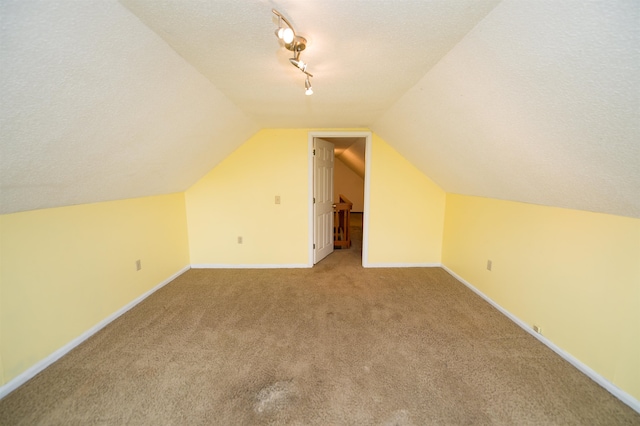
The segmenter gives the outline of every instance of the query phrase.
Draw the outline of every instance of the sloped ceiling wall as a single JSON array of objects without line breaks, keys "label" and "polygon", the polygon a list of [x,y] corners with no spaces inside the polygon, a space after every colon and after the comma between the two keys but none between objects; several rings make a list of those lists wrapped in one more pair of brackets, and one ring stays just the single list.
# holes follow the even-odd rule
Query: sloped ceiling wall
[{"label": "sloped ceiling wall", "polygon": [[636,217],[640,217],[640,2],[634,1],[505,1],[497,7],[371,127],[448,192],[488,197]]},{"label": "sloped ceiling wall", "polygon": [[125,8],[115,1],[3,1],[1,5],[0,85],[2,142],[0,146],[0,213],[4,213],[169,193],[184,191],[254,133],[259,128],[214,86]]},{"label": "sloped ceiling wall", "polygon": [[334,149],[335,157],[339,159],[351,170],[361,178],[364,179],[365,175],[365,156],[366,138],[329,138],[328,141],[334,144]]}]

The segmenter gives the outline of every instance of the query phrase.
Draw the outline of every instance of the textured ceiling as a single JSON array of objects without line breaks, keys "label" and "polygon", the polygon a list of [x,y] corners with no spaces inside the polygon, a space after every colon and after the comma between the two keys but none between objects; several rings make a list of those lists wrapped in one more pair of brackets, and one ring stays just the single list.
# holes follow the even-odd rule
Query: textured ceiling
[{"label": "textured ceiling", "polygon": [[138,197],[184,191],[259,128],[214,86],[126,9],[114,1],[12,1],[2,0],[0,15],[0,126],[2,130],[0,149],[0,213]]},{"label": "textured ceiling", "polygon": [[[177,1],[173,0],[120,0],[136,15],[206,77],[244,112],[261,126],[290,128],[367,127],[408,90],[482,19],[497,4],[499,0],[467,0],[405,1],[393,2],[386,0],[353,1],[337,0],[242,0]],[[281,47],[274,33],[277,27],[277,18],[270,11],[276,8],[290,21],[297,33],[308,39],[308,45],[300,57],[309,64],[308,71],[313,74],[314,96],[304,96],[304,75],[289,63],[290,52]]]},{"label": "textured ceiling", "polygon": [[505,1],[490,14],[371,127],[448,192],[488,197],[636,217],[640,217],[640,2],[634,1]]},{"label": "textured ceiling", "polygon": [[[260,128],[371,128],[448,192],[452,192],[623,215],[640,217],[640,3],[633,0],[602,1],[444,0],[296,0],[122,0],[78,1],[62,0],[0,0],[0,213],[177,192],[188,188]],[[309,42],[301,58],[309,63],[315,95],[304,97],[302,74],[288,63],[289,53],[277,44],[272,7],[282,12]]]}]

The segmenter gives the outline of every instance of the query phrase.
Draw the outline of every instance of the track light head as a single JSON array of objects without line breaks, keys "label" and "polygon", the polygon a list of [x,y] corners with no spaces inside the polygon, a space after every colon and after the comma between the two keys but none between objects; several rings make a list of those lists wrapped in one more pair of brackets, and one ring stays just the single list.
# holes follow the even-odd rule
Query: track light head
[{"label": "track light head", "polygon": [[313,90],[308,76],[307,75],[305,82],[305,94],[308,95],[308,96],[313,94]]},{"label": "track light head", "polygon": [[[289,24],[284,17],[279,14],[275,14],[278,16],[278,22],[279,28],[275,32],[276,36],[286,44],[291,44],[295,37],[295,33]],[[286,25],[285,27],[282,23],[283,19]]]},{"label": "track light head", "polygon": [[301,60],[299,60],[295,58],[291,58],[289,59],[291,63],[302,71],[306,71],[307,65],[306,63]]},{"label": "track light head", "polygon": [[286,45],[291,44],[295,37],[295,35],[292,29],[290,28],[283,28],[281,32],[282,37],[281,38],[285,44]]}]

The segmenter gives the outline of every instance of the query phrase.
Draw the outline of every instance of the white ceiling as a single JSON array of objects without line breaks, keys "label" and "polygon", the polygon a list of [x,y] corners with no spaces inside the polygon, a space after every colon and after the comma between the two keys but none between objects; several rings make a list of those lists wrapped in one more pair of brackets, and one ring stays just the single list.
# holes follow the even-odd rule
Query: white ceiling
[{"label": "white ceiling", "polygon": [[[260,128],[371,128],[445,190],[451,192],[640,217],[640,5],[639,1],[451,0],[281,0],[91,0],[1,0],[0,5],[0,128],[0,213],[184,191]],[[290,54],[277,43],[272,7],[280,10],[309,42],[302,56],[313,75],[314,96],[303,96],[303,75],[287,61]]]},{"label": "white ceiling", "polygon": [[[289,128],[368,127],[412,86],[453,47],[497,4],[499,0],[438,0],[434,1],[342,0],[210,0],[206,1],[144,0],[120,0],[145,24],[154,31],[209,80],[261,127]],[[281,12],[294,27],[295,31],[309,41],[301,57],[309,66],[315,94],[311,97],[304,96],[304,75],[288,62],[292,54],[280,45],[274,33],[278,27],[273,8]]]}]

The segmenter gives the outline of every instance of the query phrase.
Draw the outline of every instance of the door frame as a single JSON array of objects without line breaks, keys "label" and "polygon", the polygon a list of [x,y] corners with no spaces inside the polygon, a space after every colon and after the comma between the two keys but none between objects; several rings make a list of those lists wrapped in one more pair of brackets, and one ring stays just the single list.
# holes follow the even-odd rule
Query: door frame
[{"label": "door frame", "polygon": [[362,267],[368,267],[368,242],[370,199],[370,187],[371,145],[372,133],[369,131],[312,131],[308,133],[308,242],[308,266],[313,268],[314,253],[313,246],[315,242],[314,223],[313,192],[314,167],[313,164],[313,142],[314,138],[358,137],[365,138],[365,167],[364,190],[363,232],[362,255]]}]

